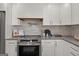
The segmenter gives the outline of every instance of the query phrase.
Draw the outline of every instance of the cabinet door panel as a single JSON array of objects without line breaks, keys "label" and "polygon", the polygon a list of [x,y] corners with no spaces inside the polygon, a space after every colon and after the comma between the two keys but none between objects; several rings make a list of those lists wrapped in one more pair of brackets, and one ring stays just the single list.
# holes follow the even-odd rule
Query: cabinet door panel
[{"label": "cabinet door panel", "polygon": [[17,15],[19,4],[13,4],[12,9],[12,25],[20,25],[20,21],[17,17]]},{"label": "cabinet door panel", "polygon": [[51,4],[51,5],[48,4],[45,8],[44,6],[43,17],[43,25],[59,25],[60,24],[59,13],[59,6],[55,4]]},{"label": "cabinet door panel", "polygon": [[71,50],[69,45],[70,45],[68,42],[64,41],[63,44],[64,45],[63,54],[65,56],[73,56],[73,53],[72,55]]},{"label": "cabinet door panel", "polygon": [[53,40],[42,40],[42,56],[54,56],[55,50],[54,52],[55,47],[54,49],[54,44],[55,44]]},{"label": "cabinet door panel", "polygon": [[78,56],[79,54],[79,47],[76,46],[72,44],[65,41],[64,42],[63,46],[64,44],[64,51],[63,49],[64,53],[64,56]]},{"label": "cabinet door panel", "polygon": [[48,6],[45,6],[43,10],[43,25],[50,25],[50,18],[51,20],[50,13],[50,8],[49,10]]},{"label": "cabinet door panel", "polygon": [[64,25],[71,25],[71,4],[66,4],[68,5],[64,4],[61,6],[60,12],[60,16],[61,24]]},{"label": "cabinet door panel", "polygon": [[63,44],[63,40],[56,40],[55,45],[55,56],[63,56],[63,48],[64,48]]},{"label": "cabinet door panel", "polygon": [[72,24],[79,24],[79,3],[75,3],[73,4],[72,2]]},{"label": "cabinet door panel", "polygon": [[8,56],[17,56],[17,46],[13,45],[8,45],[6,49],[6,54],[7,52]]},{"label": "cabinet door panel", "polygon": [[17,51],[18,53],[17,48],[17,40],[6,40],[5,43],[5,51],[8,55],[9,56],[17,56]]},{"label": "cabinet door panel", "polygon": [[51,13],[51,17],[50,24],[53,25],[60,25],[60,14],[59,16],[60,12],[60,8],[59,5],[53,5],[50,12]]},{"label": "cabinet door panel", "polygon": [[51,53],[52,49],[50,45],[46,45],[45,47],[45,45],[41,48],[43,49],[42,52],[42,56],[51,56],[52,55],[52,51]]}]

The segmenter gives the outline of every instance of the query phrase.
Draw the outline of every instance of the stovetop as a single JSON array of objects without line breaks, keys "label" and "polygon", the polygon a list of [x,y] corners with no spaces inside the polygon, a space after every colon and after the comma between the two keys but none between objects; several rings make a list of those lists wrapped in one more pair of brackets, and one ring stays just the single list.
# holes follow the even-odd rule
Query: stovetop
[{"label": "stovetop", "polygon": [[18,43],[18,45],[40,45],[41,43],[41,41],[36,39],[37,40],[25,40],[21,39]]}]

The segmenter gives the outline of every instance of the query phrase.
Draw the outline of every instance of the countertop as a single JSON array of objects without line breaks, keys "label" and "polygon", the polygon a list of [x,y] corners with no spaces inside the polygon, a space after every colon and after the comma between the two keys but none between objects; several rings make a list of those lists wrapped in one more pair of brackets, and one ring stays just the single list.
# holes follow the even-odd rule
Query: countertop
[{"label": "countertop", "polygon": [[61,37],[52,37],[50,38],[46,37],[48,38],[42,37],[42,40],[63,40],[70,43],[75,45],[79,47],[79,40],[77,40],[73,37],[69,36],[65,36]]},{"label": "countertop", "polygon": [[[54,37],[48,38],[42,37],[40,38],[39,36],[39,39],[44,40],[64,40],[75,45],[79,47],[79,40],[77,40],[73,37],[67,36],[63,36],[65,37]],[[26,38],[10,38],[6,40],[13,40],[24,39],[28,39]],[[33,39],[33,38],[32,37],[32,39]]]},{"label": "countertop", "polygon": [[41,36],[39,35],[26,35],[28,36],[20,37],[14,37],[6,39],[8,40],[13,40],[24,39],[28,40],[35,39],[41,39]]},{"label": "countertop", "polygon": [[62,40],[64,38],[62,37],[41,37],[42,40]]}]

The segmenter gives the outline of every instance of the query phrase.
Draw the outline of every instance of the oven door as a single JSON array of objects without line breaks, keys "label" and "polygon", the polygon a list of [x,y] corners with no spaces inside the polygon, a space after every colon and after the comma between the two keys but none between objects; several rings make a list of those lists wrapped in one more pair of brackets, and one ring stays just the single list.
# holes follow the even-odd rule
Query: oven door
[{"label": "oven door", "polygon": [[19,52],[18,50],[19,53],[19,56],[39,56],[39,45],[37,46],[31,46],[33,45],[29,46],[28,45],[26,46],[21,46],[17,47],[19,48]]}]

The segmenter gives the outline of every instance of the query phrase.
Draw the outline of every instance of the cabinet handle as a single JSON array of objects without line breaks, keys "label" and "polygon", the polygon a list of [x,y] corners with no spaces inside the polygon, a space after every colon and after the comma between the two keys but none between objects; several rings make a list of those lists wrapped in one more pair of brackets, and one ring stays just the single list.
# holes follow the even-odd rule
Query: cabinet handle
[{"label": "cabinet handle", "polygon": [[75,56],[79,56],[79,54],[75,53],[75,55],[72,51],[71,54]]},{"label": "cabinet handle", "polygon": [[79,51],[71,47],[71,48],[77,52],[79,52]]},{"label": "cabinet handle", "polygon": [[57,47],[57,42],[55,42],[55,46]]},{"label": "cabinet handle", "polygon": [[9,44],[16,44],[13,42],[9,42]]}]

